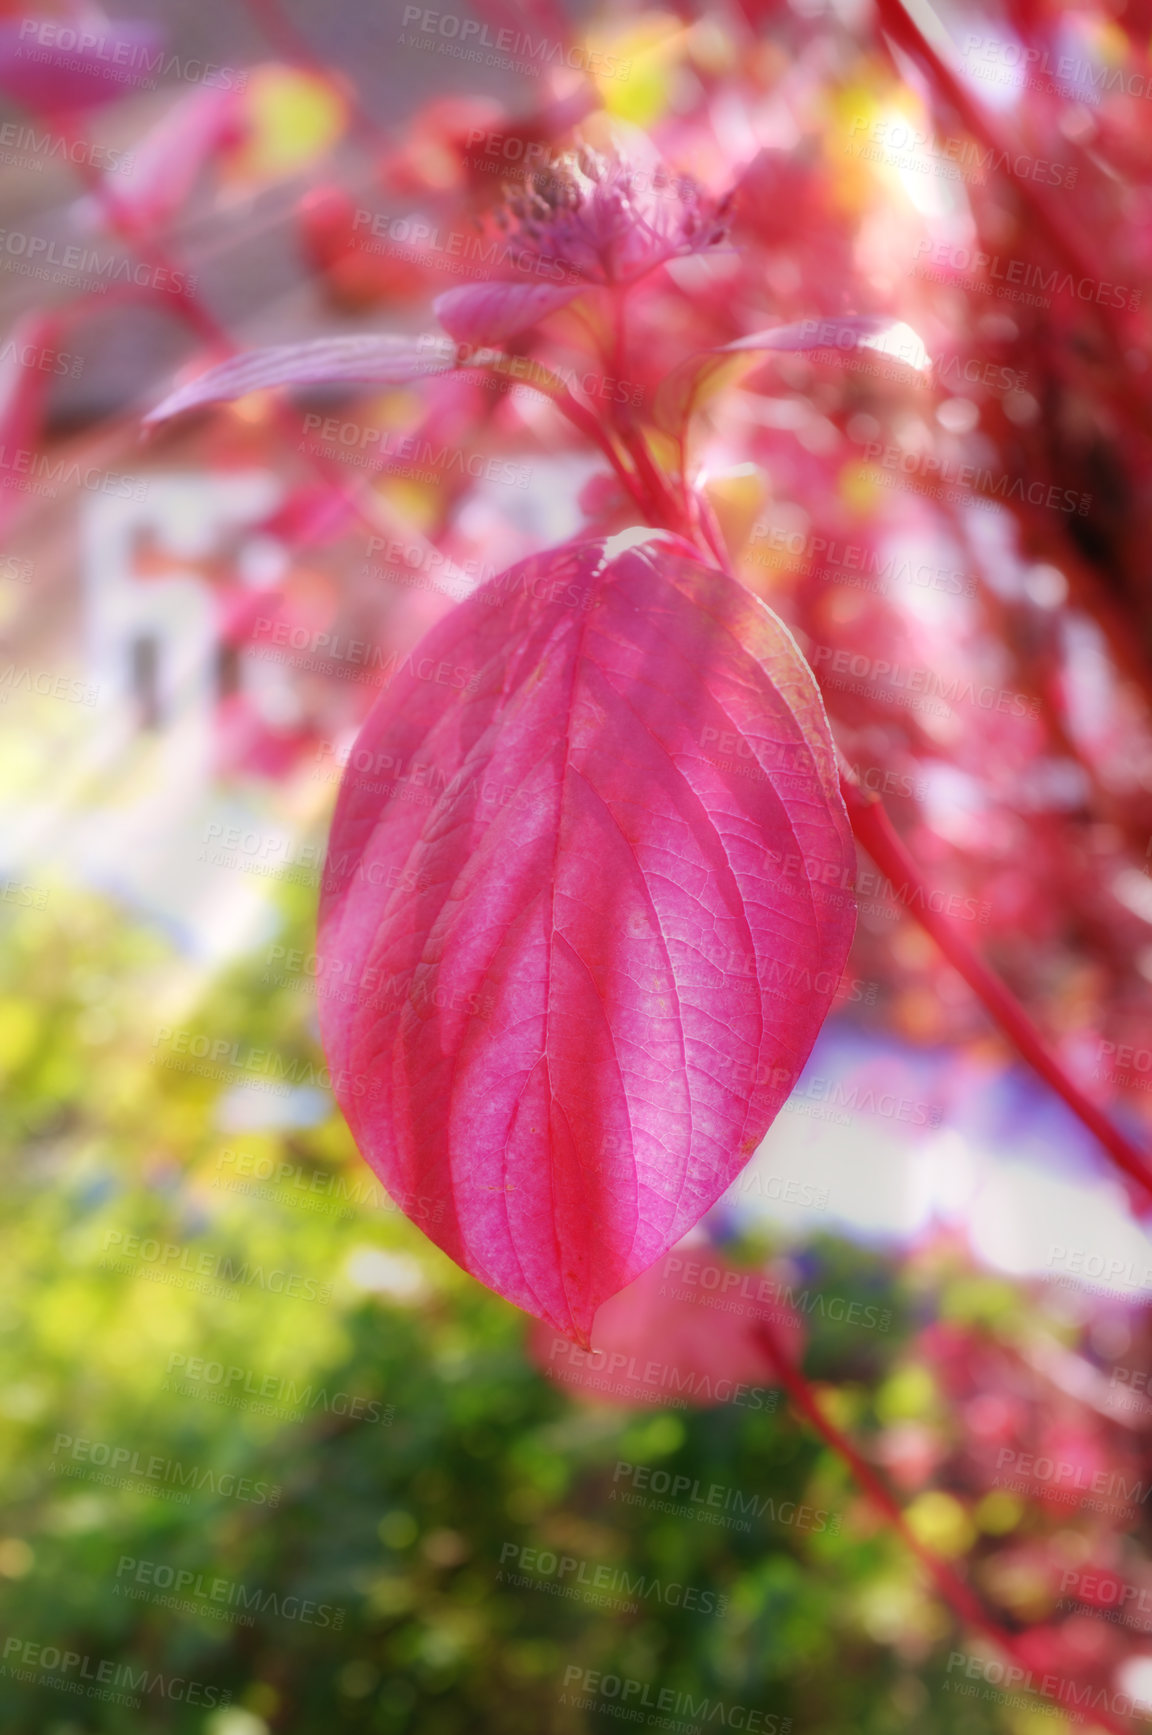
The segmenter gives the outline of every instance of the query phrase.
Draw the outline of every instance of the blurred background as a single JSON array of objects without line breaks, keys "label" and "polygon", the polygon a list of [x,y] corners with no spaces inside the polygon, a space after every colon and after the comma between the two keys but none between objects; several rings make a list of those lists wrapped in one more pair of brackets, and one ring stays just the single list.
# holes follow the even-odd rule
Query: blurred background
[{"label": "blurred background", "polygon": [[[786,320],[877,312],[911,324],[934,359],[926,379],[819,355],[779,358],[702,412],[696,466],[742,578],[793,626],[822,682],[836,739],[916,855],[930,902],[1005,977],[1076,1082],[1140,1144],[1152,1121],[1152,787],[1148,327],[1152,184],[1146,147],[1152,14],[1143,0],[1070,8],[1017,0],[996,12],[821,0],[478,8],[136,2],[128,15],[0,8],[0,927],[0,1055],[4,1156],[0,1726],[19,1735],[599,1732],[619,1724],[826,1734],[1126,1727],[1152,1711],[1148,1199],[1021,1061],[915,920],[915,896],[860,856],[858,940],[802,1082],[741,1178],[685,1245],[603,1314],[604,1350],[587,1362],[457,1270],[383,1194],[335,1110],[317,1034],[316,904],[332,803],[357,728],[400,658],[474,584],[545,544],[630,522],[596,454],[532,392],[463,375],[412,388],[262,393],[143,436],[140,420],[172,385],[232,349],[338,333],[433,330],[432,296],[482,272],[472,240],[531,164],[589,137],[650,135],[672,168],[730,203],[730,241],[712,257],[678,262],[652,294],[626,386],[644,406],[684,355]],[[758,1317],[780,1325],[820,1406],[888,1483],[917,1539],[965,1580],[1016,1657],[956,1611],[835,1448],[796,1412],[753,1333]],[[511,347],[588,368],[587,336],[574,322]]]}]

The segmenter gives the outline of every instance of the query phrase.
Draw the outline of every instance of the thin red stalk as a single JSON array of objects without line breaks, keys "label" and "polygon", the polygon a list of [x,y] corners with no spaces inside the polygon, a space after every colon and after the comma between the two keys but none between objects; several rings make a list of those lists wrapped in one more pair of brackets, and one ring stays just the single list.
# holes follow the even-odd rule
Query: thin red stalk
[{"label": "thin red stalk", "polygon": [[638,488],[636,475],[626,468],[611,441],[600,426],[592,412],[584,408],[568,391],[562,394],[550,395],[550,399],[572,424],[598,447],[605,455],[626,492],[639,506],[644,507],[643,497]]},{"label": "thin red stalk", "polygon": [[690,529],[687,519],[662,473],[656,465],[639,428],[631,427],[624,430],[623,437],[646,492],[648,507],[655,518],[662,519],[666,526],[677,534],[686,535]]},{"label": "thin red stalk", "polygon": [[701,492],[694,500],[699,520],[701,532],[713,551],[722,569],[730,572],[730,565],[723,533],[714,509],[708,497]]},{"label": "thin red stalk", "polygon": [[[655,519],[679,534],[691,535],[691,516],[677,499],[673,488],[653,458],[643,432],[633,419],[630,409],[613,404],[612,413],[619,436],[631,457],[646,498],[647,509]],[[622,286],[613,295],[612,346],[607,365],[619,380],[629,380],[631,373],[628,346],[627,321],[628,286]]]},{"label": "thin red stalk", "polygon": [[[1015,1637],[1002,1629],[958,1571],[919,1540],[895,1497],[848,1436],[826,1415],[800,1368],[789,1359],[772,1326],[761,1321],[754,1330],[771,1361],[776,1374],[796,1408],[831,1449],[848,1465],[861,1488],[879,1509],[934,1580],[940,1592],[959,1619],[979,1629],[1028,1676],[1033,1672]],[[1128,1726],[1109,1711],[1092,1711],[1091,1717],[1114,1735],[1129,1735]]]},{"label": "thin red stalk", "polygon": [[891,881],[915,893],[910,910],[981,1001],[987,1012],[1030,1064],[1060,1096],[1109,1153],[1116,1165],[1152,1200],[1152,1172],[1144,1155],[1074,1083],[1015,997],[944,917],[933,909],[917,865],[892,826],[880,801],[841,773],[841,788],[855,835],[876,864]]},{"label": "thin red stalk", "polygon": [[[992,145],[998,155],[1012,150],[983,105],[972,96],[932,44],[928,42],[901,0],[877,0],[882,25],[896,41],[922,61],[932,80],[969,130]],[[1026,204],[1049,241],[1079,276],[1095,279],[1099,265],[1034,183],[1023,178],[1016,183],[1021,201]],[[1124,357],[1123,346],[1106,320],[1099,325],[1115,356],[1123,363],[1126,378],[1131,372]]]}]

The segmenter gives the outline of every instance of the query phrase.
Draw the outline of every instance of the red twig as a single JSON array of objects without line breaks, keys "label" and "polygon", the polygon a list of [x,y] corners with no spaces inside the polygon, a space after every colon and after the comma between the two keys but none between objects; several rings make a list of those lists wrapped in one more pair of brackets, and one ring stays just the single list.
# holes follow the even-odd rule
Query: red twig
[{"label": "red twig", "polygon": [[[1000,1627],[959,1572],[920,1541],[890,1490],[854,1444],[824,1412],[800,1368],[790,1360],[769,1323],[760,1322],[754,1331],[772,1363],[776,1374],[796,1408],[830,1448],[842,1458],[867,1496],[873,1501],[933,1579],[939,1591],[960,1620],[982,1631],[1024,1673],[1020,1685],[1026,1685],[1033,1672],[1016,1639]],[[1091,1718],[1114,1735],[1130,1735],[1126,1724],[1106,1709],[1091,1711]]]},{"label": "red twig", "polygon": [[[970,132],[991,144],[998,155],[1011,154],[1013,146],[982,104],[974,98],[934,46],[926,39],[901,0],[876,0],[883,29],[912,56],[920,61],[936,88]],[[1035,184],[1022,177],[1017,184],[1019,195],[1049,242],[1079,276],[1095,280],[1099,263],[1086,243],[1075,233]],[[1099,329],[1128,374],[1123,345],[1108,322],[1101,320]]]},{"label": "red twig", "polygon": [[1118,1167],[1152,1200],[1152,1172],[1144,1155],[1074,1083],[1015,997],[943,916],[933,910],[917,866],[891,824],[880,801],[841,772],[841,790],[856,837],[883,873],[896,885],[908,888],[915,894],[909,908],[978,997],[989,1014],[1025,1058],[1066,1103],[1106,1149]]}]

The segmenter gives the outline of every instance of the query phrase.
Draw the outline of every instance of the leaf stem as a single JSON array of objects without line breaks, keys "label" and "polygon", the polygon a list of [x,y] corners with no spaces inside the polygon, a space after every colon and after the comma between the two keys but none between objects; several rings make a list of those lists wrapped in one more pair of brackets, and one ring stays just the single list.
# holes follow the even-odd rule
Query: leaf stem
[{"label": "leaf stem", "polygon": [[1143,1154],[1075,1084],[1016,998],[944,917],[933,909],[915,862],[889,820],[881,802],[841,769],[840,787],[856,837],[883,873],[895,884],[909,889],[914,895],[909,906],[912,913],[977,996],[990,1016],[1037,1072],[1054,1089],[1105,1148],[1117,1166],[1152,1200],[1152,1173]]},{"label": "leaf stem", "polygon": [[[938,1589],[959,1619],[981,1631],[1030,1678],[1033,1669],[1014,1636],[1004,1631],[986,1609],[969,1584],[951,1564],[933,1552],[917,1536],[897,1500],[851,1439],[826,1415],[800,1367],[791,1361],[770,1323],[759,1322],[754,1332],[772,1363],[777,1377],[797,1410],[827,1444],[847,1464],[861,1489],[872,1500],[935,1582]],[[1092,1710],[1092,1719],[1115,1735],[1128,1735],[1127,1724],[1106,1710]]]}]

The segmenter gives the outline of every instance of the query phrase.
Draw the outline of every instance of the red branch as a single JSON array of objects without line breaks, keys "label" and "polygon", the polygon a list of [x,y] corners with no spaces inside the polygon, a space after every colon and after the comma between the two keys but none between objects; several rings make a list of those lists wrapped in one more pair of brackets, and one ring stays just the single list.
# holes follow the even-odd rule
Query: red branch
[{"label": "red branch", "polygon": [[[761,1321],[754,1332],[772,1363],[776,1374],[795,1407],[831,1449],[846,1462],[862,1490],[873,1501],[934,1580],[939,1591],[961,1621],[982,1631],[1023,1673],[1022,1686],[1027,1684],[1033,1671],[1016,1638],[1001,1628],[957,1569],[922,1543],[914,1532],[897,1500],[856,1446],[824,1412],[800,1368],[790,1360],[771,1326]],[[1126,1724],[1106,1709],[1091,1711],[1091,1718],[1114,1735],[1130,1735]]]},{"label": "red branch", "polygon": [[[1020,141],[1008,139],[983,104],[970,94],[965,85],[921,31],[902,0],[877,0],[882,27],[903,49],[919,62],[938,92],[972,134],[990,143],[998,156],[1010,154]],[[1090,247],[1065,220],[1064,209],[1055,207],[1037,185],[1022,177],[1017,184],[1019,197],[1048,241],[1079,276],[1094,279],[1099,265]],[[1128,375],[1124,347],[1107,321],[1100,321],[1099,328]]]},{"label": "red branch", "polygon": [[1143,1154],[1075,1084],[1014,996],[945,918],[933,909],[916,864],[891,824],[880,801],[841,772],[841,790],[856,837],[883,873],[895,884],[911,894],[911,912],[978,997],[988,1013],[1024,1057],[1066,1103],[1106,1149],[1118,1167],[1152,1200],[1152,1173]]}]

